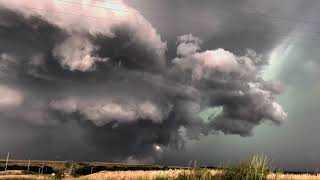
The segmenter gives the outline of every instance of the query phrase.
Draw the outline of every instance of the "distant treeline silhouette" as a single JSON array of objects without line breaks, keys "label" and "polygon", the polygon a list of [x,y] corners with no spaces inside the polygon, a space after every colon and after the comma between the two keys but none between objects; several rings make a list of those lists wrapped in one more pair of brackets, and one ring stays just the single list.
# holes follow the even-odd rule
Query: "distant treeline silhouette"
[{"label": "distant treeline silhouette", "polygon": [[96,173],[102,171],[137,171],[142,170],[142,171],[161,170],[166,170],[171,169],[167,166],[93,166],[89,164],[83,164],[81,163],[79,167],[75,168],[76,169],[72,172],[76,175],[87,175],[92,173]]},{"label": "distant treeline silhouette", "polygon": [[[30,166],[29,168],[29,172],[39,173],[40,170],[42,172],[40,173],[47,174],[51,174],[55,172],[53,168],[49,166],[44,166],[42,171],[42,167],[40,166]],[[15,165],[8,165],[7,168],[7,170],[22,170],[27,171],[28,169],[28,167],[27,166]],[[0,166],[0,171],[5,171],[5,166]]]}]

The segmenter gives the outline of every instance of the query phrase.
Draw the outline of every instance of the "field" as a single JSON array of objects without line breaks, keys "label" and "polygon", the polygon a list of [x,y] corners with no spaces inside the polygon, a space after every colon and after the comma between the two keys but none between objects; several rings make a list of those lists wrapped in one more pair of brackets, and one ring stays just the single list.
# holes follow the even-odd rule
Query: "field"
[{"label": "field", "polygon": [[[182,169],[185,167],[171,166],[167,167],[167,166],[154,165],[150,164],[144,164],[122,163],[118,163],[96,162],[84,162],[62,161],[51,161],[33,160],[29,162],[28,160],[9,160],[7,170],[22,170],[27,171],[29,165],[29,172],[45,174],[51,174],[57,172],[62,172],[66,174],[86,175],[102,171],[109,171],[144,170],[162,170],[170,168],[171,169]],[[5,169],[6,160],[0,160],[0,171],[4,171]]]},{"label": "field", "polygon": [[[172,180],[177,178],[177,176],[184,170],[167,170],[163,171],[159,170],[160,171],[104,171],[85,176],[77,177],[66,177],[62,179],[71,180],[125,180]],[[49,175],[31,175],[25,174],[20,171],[8,171],[8,173],[0,173],[0,180],[10,179],[13,180],[34,180],[32,179],[41,180],[48,180],[57,179],[53,176]],[[320,175],[306,174],[270,174],[266,179],[275,180],[320,180]],[[211,172],[216,175],[219,171],[212,170]]]},{"label": "field", "polygon": [[[226,166],[221,169],[212,169],[193,167],[181,167],[153,165],[137,164],[112,163],[96,162],[87,163],[83,162],[57,161],[30,161],[18,160],[12,160],[8,162],[8,171],[2,171],[5,165],[5,161],[0,161],[0,168],[2,168],[0,172],[0,179],[9,179],[16,180],[20,179],[24,180],[39,179],[55,179],[78,180],[92,180],[99,179],[110,180],[225,180],[236,180],[240,179],[253,180],[264,180],[268,179],[273,180],[279,179],[294,180],[303,180],[307,179],[314,180],[320,180],[320,174],[289,174],[280,172],[270,171],[271,167],[266,158],[262,157],[253,157],[253,159],[239,163],[238,165]],[[29,171],[26,170],[29,163]]]},{"label": "field", "polygon": [[[110,180],[114,179],[121,180],[119,179],[138,180],[167,180],[176,179],[177,177],[183,170],[168,170],[166,171],[133,171],[103,172],[97,173],[79,178],[81,180],[92,180],[99,179]],[[320,180],[320,175],[304,174],[271,174],[269,175],[268,175],[267,179],[274,180]],[[211,170],[212,175],[213,174],[217,174],[221,171]]]}]

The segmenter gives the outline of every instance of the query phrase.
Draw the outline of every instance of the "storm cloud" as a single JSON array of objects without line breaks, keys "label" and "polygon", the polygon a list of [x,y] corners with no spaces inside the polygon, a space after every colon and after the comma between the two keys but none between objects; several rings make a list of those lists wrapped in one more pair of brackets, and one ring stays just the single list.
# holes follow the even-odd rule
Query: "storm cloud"
[{"label": "storm cloud", "polygon": [[[171,59],[166,55],[168,48],[157,31],[138,11],[122,2],[114,5],[101,1],[91,1],[87,3],[61,5],[58,1],[39,1],[29,0],[27,4],[17,0],[1,0],[1,19],[0,72],[0,104],[1,117],[15,123],[22,122],[35,129],[52,129],[57,133],[66,125],[72,123],[82,131],[80,141],[93,147],[107,159],[118,160],[157,158],[156,154],[159,149],[183,149],[184,139],[197,139],[201,136],[219,133],[240,135],[244,137],[253,135],[253,128],[267,121],[278,125],[286,120],[287,114],[275,99],[283,90],[281,83],[263,80],[260,72],[268,65],[267,58],[250,49],[240,56],[222,48],[202,50],[203,40],[191,34],[183,35],[176,38],[175,57]],[[207,119],[200,118],[199,113],[211,108],[219,109]],[[63,14],[62,12],[76,12],[71,14]]]}]

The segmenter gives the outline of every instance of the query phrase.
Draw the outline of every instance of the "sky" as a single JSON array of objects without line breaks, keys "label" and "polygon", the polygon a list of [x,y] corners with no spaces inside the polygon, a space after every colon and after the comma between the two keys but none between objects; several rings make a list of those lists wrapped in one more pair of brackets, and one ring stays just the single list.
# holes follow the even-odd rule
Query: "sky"
[{"label": "sky", "polygon": [[237,162],[256,154],[264,154],[270,158],[274,166],[283,170],[315,171],[318,167],[320,144],[317,140],[320,134],[317,128],[319,124],[318,82],[320,77],[318,53],[320,23],[317,18],[318,1],[285,0],[280,2],[275,0],[241,0],[237,1],[209,0],[139,0],[114,1],[92,0],[48,0],[44,1],[28,0],[0,0],[0,141],[0,153],[4,158],[9,151],[14,159],[55,159],[88,161],[141,162],[187,166],[190,161],[196,160],[200,165],[217,166],[227,162]]}]

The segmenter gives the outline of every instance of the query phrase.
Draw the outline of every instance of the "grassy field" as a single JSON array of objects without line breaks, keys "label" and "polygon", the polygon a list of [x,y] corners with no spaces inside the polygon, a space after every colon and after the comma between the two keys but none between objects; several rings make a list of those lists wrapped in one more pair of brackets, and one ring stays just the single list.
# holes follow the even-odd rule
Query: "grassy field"
[{"label": "grassy field", "polygon": [[[31,160],[30,162],[30,166],[39,166],[39,167],[43,165],[49,166],[56,170],[65,168],[69,164],[75,163],[78,164],[85,164],[96,167],[100,166],[111,167],[126,167],[155,168],[160,168],[164,167],[159,165],[145,164],[125,163],[118,163],[98,162],[83,162],[63,161],[51,161],[35,160]],[[15,166],[13,165],[22,166],[28,166],[29,161],[27,160],[9,160],[8,165],[9,166]],[[5,166],[6,162],[6,160],[0,160],[0,167],[3,166],[1,167]],[[169,166],[172,168],[182,168],[184,167],[174,166]]]},{"label": "grassy field", "polygon": [[[191,168],[175,167],[165,167],[157,165],[130,164],[116,163],[104,163],[100,162],[86,163],[63,161],[30,161],[30,167],[40,168],[46,166],[51,168],[54,172],[45,174],[44,171],[35,172],[23,170],[28,165],[28,161],[22,161],[18,160],[10,161],[8,167],[23,169],[21,170],[14,170],[0,171],[0,179],[9,179],[16,180],[20,179],[24,180],[39,179],[55,179],[78,180],[93,180],[97,179],[110,180],[243,180],[274,180],[278,179],[295,180],[302,180],[309,179],[320,180],[320,174],[286,174],[273,171],[272,167],[266,158],[262,156],[256,156],[251,159],[240,163],[237,165],[228,165],[221,169],[215,169],[199,168],[195,167]],[[1,160],[0,167],[2,167],[5,162]],[[96,168],[97,173],[93,172],[94,168]]]},{"label": "grassy field", "polygon": [[[178,178],[178,175],[182,173],[184,171],[182,170],[169,170],[165,171],[129,171],[107,172],[101,172],[90,175],[84,176],[77,179],[82,180],[94,180],[98,179],[109,180],[192,180],[192,178]],[[273,180],[320,180],[320,175],[308,174],[275,174],[273,173],[268,175],[266,179]],[[209,171],[214,175],[214,174],[218,174],[222,172],[214,170],[213,170]],[[209,180],[211,179],[207,179],[203,178],[203,180]],[[253,179],[247,179],[250,180],[255,180]]]},{"label": "grassy field", "polygon": [[[183,180],[183,178],[178,179],[177,176],[187,170],[166,170],[164,171],[105,171],[85,176],[77,177],[68,177],[62,178],[68,180],[177,180]],[[9,174],[0,174],[0,180],[48,180],[57,179],[53,176],[49,175],[31,175],[25,174],[20,171],[9,171]],[[308,174],[272,174],[267,175],[267,179],[272,180],[320,180],[320,175]],[[213,174],[218,174],[221,172],[214,170],[209,171]],[[185,178],[185,180],[193,180],[189,179]]]},{"label": "grassy field", "polygon": [[[63,161],[53,161],[35,160],[31,160],[30,162],[30,166],[40,167],[44,165],[45,166],[49,166],[53,168],[55,170],[60,170],[68,167],[69,166],[74,165],[78,166],[85,165],[92,167],[105,167],[110,168],[114,167],[125,168],[134,168],[143,170],[146,169],[160,169],[165,167],[173,169],[182,169],[186,167],[176,166],[166,166],[150,164],[146,164],[128,163],[119,163],[99,162],[83,162]],[[26,160],[9,160],[8,165],[9,166],[20,166],[27,167],[30,161]],[[4,167],[6,163],[6,160],[0,160],[0,167]]]}]

